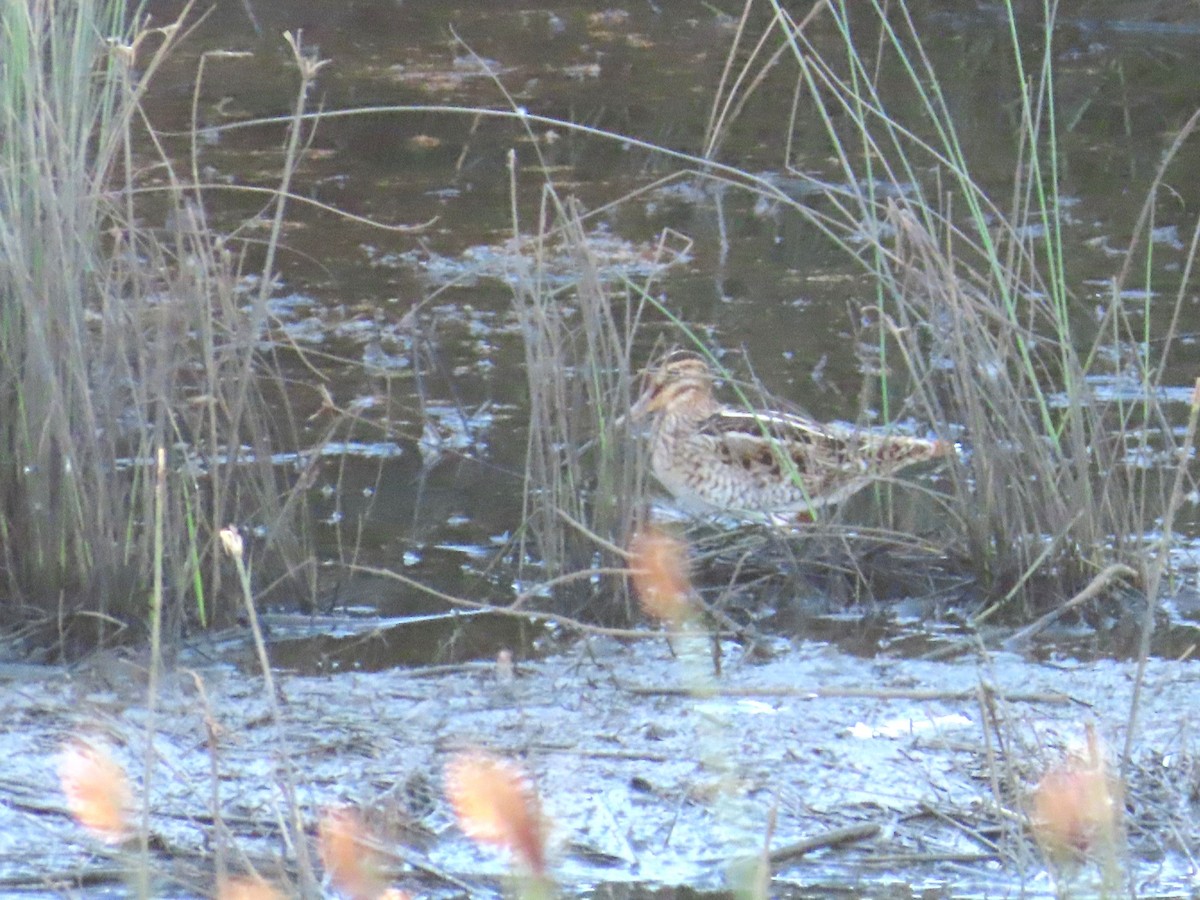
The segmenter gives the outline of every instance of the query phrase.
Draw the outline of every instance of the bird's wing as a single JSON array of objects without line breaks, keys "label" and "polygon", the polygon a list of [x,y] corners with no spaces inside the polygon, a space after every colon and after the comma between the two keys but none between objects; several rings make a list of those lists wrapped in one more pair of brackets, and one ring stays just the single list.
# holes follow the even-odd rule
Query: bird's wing
[{"label": "bird's wing", "polygon": [[823,482],[838,471],[848,478],[889,473],[907,465],[947,454],[947,443],[847,426],[819,423],[802,416],[772,412],[744,412],[728,410],[711,417],[703,423],[702,430],[722,440],[738,459],[750,458],[763,467],[773,465],[777,471],[789,460],[798,472],[814,479],[814,483]]}]

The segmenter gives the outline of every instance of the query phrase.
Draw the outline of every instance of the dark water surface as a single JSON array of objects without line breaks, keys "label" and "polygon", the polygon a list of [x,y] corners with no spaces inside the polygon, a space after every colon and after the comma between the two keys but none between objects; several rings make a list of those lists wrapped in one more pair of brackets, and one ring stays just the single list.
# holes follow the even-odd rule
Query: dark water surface
[{"label": "dark water surface", "polygon": [[[275,310],[281,337],[306,349],[337,405],[359,417],[324,458],[313,497],[325,558],[401,568],[406,576],[454,595],[507,603],[518,588],[512,540],[520,525],[528,407],[523,347],[509,284],[514,207],[524,233],[536,229],[547,178],[586,209],[600,208],[679,170],[679,163],[625,142],[512,118],[479,118],[471,108],[524,111],[698,153],[739,10],[692,3],[637,3],[603,10],[593,4],[354,2],[321,5],[247,0],[217,5],[160,79],[149,106],[162,130],[188,128],[198,56],[208,53],[196,109],[202,129],[287,114],[295,103],[296,76],[280,33],[302,31],[304,44],[326,60],[308,106],[328,110],[417,104],[431,109],[327,118],[319,123],[296,176],[295,193],[387,225],[433,222],[415,233],[392,233],[295,203],[289,209]],[[752,371],[771,392],[824,418],[856,419],[867,382],[854,321],[875,290],[854,259],[793,213],[763,207],[745,193],[681,179],[615,206],[589,222],[614,271],[636,280],[665,228],[691,244],[656,287],[670,313],[693,327],[740,372]],[[1077,300],[1081,335],[1112,299],[1110,287],[1156,167],[1200,95],[1196,32],[1166,7],[1111,10],[1105,19],[1083,4],[1064,10],[1054,47],[1068,283]],[[1011,190],[1017,127],[1016,72],[1003,18],[995,8],[931,2],[913,5],[974,176],[1000,200]],[[1184,145],[1154,220],[1153,272],[1119,300],[1146,314],[1149,335],[1162,333],[1177,288],[1196,204],[1196,145]],[[748,104],[720,147],[718,160],[788,185],[781,147],[793,101],[794,68],[780,63]],[[204,131],[199,162],[209,182],[274,187],[283,126]],[[384,583],[337,580],[325,588],[325,607],[373,609],[386,616],[424,614],[439,606],[411,590]],[[1166,390],[1182,425],[1195,368],[1196,319],[1183,323]],[[825,136],[815,122],[793,134],[792,165],[815,178],[837,178]],[[232,227],[259,209],[260,197],[214,190],[209,194],[214,220]],[[298,364],[291,398],[301,419],[321,408],[314,372]],[[676,326],[652,311],[636,341],[648,353],[656,340],[679,341]],[[1096,390],[1138,401],[1142,386],[1116,373]],[[808,31],[818,46],[835,38],[820,16]],[[1025,66],[1034,66],[1040,39],[1029,22]],[[900,121],[920,123],[919,109],[892,108]],[[806,100],[797,108],[801,123],[818,114]],[[319,415],[308,429],[314,443],[323,437]],[[1194,528],[1194,504],[1181,515]],[[1184,315],[1200,316],[1193,298]],[[165,19],[171,4],[153,6]]]}]

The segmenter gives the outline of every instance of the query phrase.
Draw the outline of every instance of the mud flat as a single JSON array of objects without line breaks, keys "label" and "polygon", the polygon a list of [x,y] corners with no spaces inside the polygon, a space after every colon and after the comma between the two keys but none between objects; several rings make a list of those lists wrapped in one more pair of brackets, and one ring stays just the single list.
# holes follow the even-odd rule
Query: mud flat
[{"label": "mud flat", "polygon": [[[501,889],[506,860],[470,844],[456,829],[440,788],[444,761],[457,750],[480,747],[521,760],[534,777],[554,827],[554,871],[567,896],[648,896],[655,887],[719,890],[732,860],[768,848],[777,896],[805,896],[835,889],[859,896],[1053,896],[1054,885],[1024,826],[1028,791],[1092,722],[1115,763],[1124,744],[1135,666],[1110,660],[1045,664],[1000,652],[954,661],[857,658],[820,643],[777,641],[767,661],[750,661],[734,643],[723,646],[722,673],[714,676],[707,635],[673,641],[590,638],[510,669],[489,663],[316,676],[277,673],[284,723],[273,723],[260,678],[229,660],[204,663],[190,652],[163,681],[156,710],[151,824],[160,894],[186,896],[209,891],[217,854],[234,870],[250,865],[276,878],[289,869],[279,824],[285,816],[279,766],[291,764],[305,821],[313,824],[323,807],[348,804],[360,808],[388,849],[395,883],[421,896],[486,896]],[[63,738],[76,733],[107,742],[134,777],[144,772],[147,726],[144,671],[136,662],[112,657],[75,670],[16,666],[3,671],[4,771],[0,778],[0,887],[31,892],[120,880],[115,858],[68,819],[57,783],[55,756]],[[1140,896],[1190,890],[1189,856],[1197,846],[1197,785],[1192,715],[1200,669],[1194,662],[1151,660],[1125,790],[1128,849],[1122,872]],[[1096,867],[1086,863],[1073,877],[1082,896],[1095,889]]]}]

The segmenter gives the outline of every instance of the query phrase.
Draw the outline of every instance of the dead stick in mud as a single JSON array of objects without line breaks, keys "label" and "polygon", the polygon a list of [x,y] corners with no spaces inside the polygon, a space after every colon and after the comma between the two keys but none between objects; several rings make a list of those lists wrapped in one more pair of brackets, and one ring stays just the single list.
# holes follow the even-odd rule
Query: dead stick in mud
[{"label": "dead stick in mud", "polygon": [[402,847],[388,846],[379,841],[369,841],[370,849],[381,856],[394,862],[398,862],[417,870],[434,879],[456,887],[460,890],[467,892],[468,896],[479,896],[481,892],[478,885],[473,885],[436,866],[421,855]]},{"label": "dead stick in mud", "polygon": [[1011,650],[1049,625],[1056,619],[1070,610],[1095,597],[1111,582],[1119,578],[1136,578],[1138,573],[1129,566],[1117,563],[1109,565],[1094,577],[1085,588],[1061,606],[1047,613],[1029,625],[1016,632],[1003,642],[1004,648]]},{"label": "dead stick in mud", "polygon": [[85,869],[73,866],[56,871],[39,870],[0,877],[0,890],[37,892],[45,891],[48,885],[69,885],[76,890],[92,886],[118,886],[127,882],[129,871],[127,864],[114,867],[103,867],[95,866]]},{"label": "dead stick in mud", "polygon": [[[454,596],[389,569],[361,564],[352,564],[346,568],[350,573],[373,575],[385,579],[398,582],[453,606],[531,621],[551,622],[560,626],[588,634],[635,640],[647,639],[662,640],[663,632],[655,630],[615,628],[591,625],[567,616],[545,611],[527,610],[517,608],[535,595],[535,591],[525,591],[518,594],[509,606],[501,606]],[[616,568],[591,568],[550,579],[538,585],[539,592],[555,585],[604,574],[625,575],[629,570]]]},{"label": "dead stick in mud", "polygon": [[824,849],[846,843],[872,838],[881,831],[881,826],[874,823],[865,823],[829,831],[771,850],[768,857],[772,866],[778,866],[792,859],[820,849]]},{"label": "dead stick in mud", "polygon": [[923,801],[917,805],[923,813],[957,830],[965,836],[978,844],[987,851],[986,855],[997,856],[1000,851],[996,843],[985,836],[976,828],[957,818],[941,811],[929,803]]},{"label": "dead stick in mud", "polygon": [[[706,695],[730,697],[796,697],[804,699],[839,698],[863,698],[887,700],[941,701],[975,701],[978,696],[978,688],[951,691],[930,689],[908,689],[797,687],[719,687],[704,690]],[[1085,702],[1062,693],[1002,693],[984,684],[983,689],[998,698],[1009,702],[1065,705],[1074,703],[1084,706],[1090,706]],[[687,688],[621,684],[622,689],[636,695],[659,696],[692,696],[695,692]]]},{"label": "dead stick in mud", "polygon": [[[661,640],[665,632],[655,629],[618,628],[595,625],[564,615],[542,610],[527,610],[518,608],[539,593],[553,586],[603,575],[628,575],[629,569],[606,567],[597,567],[570,573],[540,583],[536,589],[518,593],[510,605],[504,606],[454,596],[389,569],[361,564],[351,564],[346,568],[350,573],[371,575],[398,582],[453,606],[534,622],[548,622],[586,634],[632,640]],[[731,630],[713,632],[712,637],[718,639],[741,636],[754,637],[726,616],[706,606],[706,611],[711,613]]]},{"label": "dead stick in mud", "polygon": [[862,862],[869,865],[913,865],[945,862],[967,864],[997,860],[1001,858],[999,853],[913,853],[911,854],[886,854],[865,858]]}]

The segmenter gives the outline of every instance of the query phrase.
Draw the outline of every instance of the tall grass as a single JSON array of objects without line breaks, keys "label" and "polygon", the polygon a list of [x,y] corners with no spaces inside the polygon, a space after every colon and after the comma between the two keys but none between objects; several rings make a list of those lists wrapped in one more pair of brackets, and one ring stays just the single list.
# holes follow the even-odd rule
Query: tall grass
[{"label": "tall grass", "polygon": [[[598,593],[586,578],[560,590],[560,598],[566,606],[581,610],[594,596],[611,596],[623,587],[624,548],[640,514],[636,500],[644,467],[637,464],[637,447],[628,441],[623,415],[630,407],[633,390],[633,341],[644,305],[633,289],[618,291],[602,283],[579,212],[547,188],[542,214],[532,239],[527,241],[529,266],[515,281],[514,301],[524,340],[530,402],[522,560],[533,555],[544,567],[543,577],[555,579],[567,574],[594,571],[607,587]],[[576,277],[563,287],[548,286],[548,258],[566,249],[575,263]],[[616,609],[609,603],[606,610],[593,610],[603,617]]]},{"label": "tall grass", "polygon": [[[1054,8],[1034,31],[1018,28],[1016,9],[1006,6],[1016,105],[1014,178],[1000,200],[976,179],[918,23],[907,3],[830,3],[801,24],[779,2],[749,0],[730,58],[747,58],[743,71],[727,72],[722,83],[750,92],[764,82],[759,66],[789,58],[795,70],[795,116],[779,143],[790,150],[799,131],[823,130],[837,171],[825,174],[818,197],[782,201],[831,236],[875,279],[876,293],[861,309],[876,323],[872,366],[881,372],[879,398],[885,417],[900,414],[899,396],[909,393],[917,416],[959,429],[967,452],[956,469],[949,513],[960,526],[951,552],[975,575],[996,609],[1018,600],[1020,610],[1077,591],[1113,561],[1147,574],[1146,531],[1171,518],[1162,470],[1137,463],[1152,454],[1170,463],[1187,456],[1159,392],[1176,337],[1174,326],[1184,294],[1179,287],[1167,331],[1151,341],[1139,321],[1149,310],[1128,308],[1121,292],[1134,271],[1148,284],[1153,272],[1146,231],[1162,172],[1147,189],[1147,205],[1128,257],[1113,277],[1112,297],[1098,326],[1076,302],[1069,282],[1060,203],[1061,146],[1054,101]],[[707,146],[717,146],[747,98],[719,96]],[[1134,396],[1098,397],[1096,377],[1118,375],[1136,381]],[[777,52],[766,54],[765,34],[775,34]]]},{"label": "tall grass", "polygon": [[[1003,30],[1012,60],[1015,164],[1011,182],[999,188],[979,182],[918,22],[906,2],[825,3],[798,23],[778,0],[746,0],[710,117],[703,157],[657,147],[699,175],[747,191],[803,217],[847,252],[873,280],[874,294],[859,303],[858,320],[873,322],[864,368],[877,372],[874,397],[885,420],[912,415],[961,440],[965,453],[949,470],[953,490],[943,505],[952,525],[944,555],[975,580],[982,622],[1002,610],[1020,619],[1072,595],[1100,594],[1094,581],[1132,576],[1142,587],[1160,583],[1168,549],[1146,538],[1173,521],[1184,494],[1173,487],[1193,448],[1162,392],[1178,338],[1177,323],[1200,240],[1200,227],[1192,235],[1177,288],[1154,309],[1126,301],[1126,287],[1135,282],[1147,298],[1157,273],[1149,238],[1161,187],[1179,148],[1196,127],[1195,119],[1182,128],[1149,184],[1126,258],[1110,273],[1112,288],[1100,319],[1077,301],[1061,204],[1063,157],[1055,99],[1055,6],[1046,7],[1041,23],[1019,25],[1016,7],[1006,3]],[[592,484],[609,484],[574,447],[604,447],[607,424],[618,418],[626,387],[589,380],[586,368],[634,365],[629,334],[621,333],[620,350],[596,356],[558,293],[537,284],[536,275],[519,290],[518,304],[526,329],[532,412],[528,506],[546,558],[578,565],[597,563],[595,535],[567,551],[568,522],[583,522]],[[784,167],[803,187],[801,191],[712,160],[757,92],[788,77],[788,62],[793,81],[793,116],[779,135]],[[834,168],[815,177],[793,165],[792,150],[822,133]],[[656,150],[649,144],[580,126],[578,130]],[[1118,391],[1097,391],[1097,384],[1121,382]],[[1168,323],[1160,334],[1150,333],[1151,320]]]},{"label": "tall grass", "polygon": [[[185,614],[207,625],[221,614],[212,604],[220,589],[220,567],[214,544],[216,531],[234,517],[249,516],[286,542],[279,487],[270,462],[267,408],[255,383],[258,333],[240,309],[238,256],[206,227],[201,207],[183,192],[142,119],[140,102],[147,85],[184,33],[183,20],[157,30],[140,27],[139,9],[118,0],[80,0],[69,4],[5,4],[0,35],[0,421],[0,536],[6,623],[47,626],[67,652],[103,645],[148,618],[158,533],[167,626],[177,630]],[[155,457],[163,449],[172,450],[161,506],[162,526],[155,529]],[[148,198],[140,192],[147,167],[169,186]]]}]

